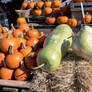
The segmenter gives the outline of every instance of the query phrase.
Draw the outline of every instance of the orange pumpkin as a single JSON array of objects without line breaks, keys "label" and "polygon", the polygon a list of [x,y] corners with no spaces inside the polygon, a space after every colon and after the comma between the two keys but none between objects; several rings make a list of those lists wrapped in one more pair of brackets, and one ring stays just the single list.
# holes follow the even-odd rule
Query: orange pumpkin
[{"label": "orange pumpkin", "polygon": [[51,1],[45,1],[44,3],[44,7],[45,6],[51,7],[52,3]]},{"label": "orange pumpkin", "polygon": [[59,16],[57,19],[57,23],[60,24],[64,24],[68,22],[68,17],[66,16]]},{"label": "orange pumpkin", "polygon": [[26,32],[30,29],[28,25],[29,24],[23,24],[25,23],[21,24],[20,24],[19,28],[21,31]]},{"label": "orange pumpkin", "polygon": [[33,47],[37,46],[37,45],[39,41],[37,38],[32,38],[29,40],[27,40],[27,44],[26,42],[27,46],[29,46]]},{"label": "orange pumpkin", "polygon": [[55,17],[46,17],[46,21],[45,19],[46,24],[47,24],[51,25],[55,23],[56,19]]},{"label": "orange pumpkin", "polygon": [[36,58],[36,53],[35,52],[31,52],[26,58],[25,56],[25,65],[28,69],[32,69],[31,68],[36,66],[37,65]]},{"label": "orange pumpkin", "polygon": [[25,9],[27,8],[28,4],[28,2],[24,1],[22,4],[22,8]]},{"label": "orange pumpkin", "polygon": [[52,3],[52,7],[56,8],[61,6],[61,1],[59,0],[54,0]]},{"label": "orange pumpkin", "polygon": [[2,67],[0,70],[0,78],[6,80],[11,80],[13,77],[14,70],[8,68]]},{"label": "orange pumpkin", "polygon": [[37,16],[41,16],[42,14],[42,10],[41,9],[38,9],[34,10],[34,15]]},{"label": "orange pumpkin", "polygon": [[82,23],[89,24],[91,21],[92,17],[89,13],[88,15],[88,11],[85,15],[85,19],[82,17],[81,19]]},{"label": "orange pumpkin", "polygon": [[18,51],[14,52],[13,50],[13,46],[10,46],[9,51],[9,53],[6,57],[6,64],[9,68],[14,69],[18,68],[19,67],[21,62],[23,59],[23,55],[19,52]]},{"label": "orange pumpkin", "polygon": [[28,8],[30,9],[34,9],[35,5],[35,3],[34,2],[30,2],[29,4],[28,2]]},{"label": "orange pumpkin", "polygon": [[43,1],[37,1],[36,4],[37,7],[41,9],[43,7],[44,3]]},{"label": "orange pumpkin", "polygon": [[74,2],[82,2],[82,0],[71,0]]},{"label": "orange pumpkin", "polygon": [[31,38],[39,38],[39,34],[38,30],[34,29],[33,25],[31,25],[31,29],[27,32],[27,36]]},{"label": "orange pumpkin", "polygon": [[68,24],[69,26],[74,28],[77,27],[78,23],[77,19],[75,18],[71,18],[68,20]]},{"label": "orange pumpkin", "polygon": [[3,61],[5,57],[5,54],[1,52],[0,53],[0,67],[3,66]]},{"label": "orange pumpkin", "polygon": [[52,8],[48,7],[45,7],[44,10],[44,14],[47,15],[51,14],[52,12]]},{"label": "orange pumpkin", "polygon": [[14,75],[15,79],[20,81],[24,81],[29,79],[29,75],[30,73],[26,70],[24,70],[20,68],[19,68],[15,70]]},{"label": "orange pumpkin", "polygon": [[53,13],[56,14],[60,14],[61,13],[61,9],[59,8],[53,8]]},{"label": "orange pumpkin", "polygon": [[22,49],[20,49],[20,51],[23,55],[25,58],[32,50],[33,49],[29,46],[25,46],[24,42],[23,44],[22,42]]},{"label": "orange pumpkin", "polygon": [[26,23],[26,19],[23,17],[19,17],[18,19],[17,17],[17,22],[19,25],[23,23],[25,24]]},{"label": "orange pumpkin", "polygon": [[92,0],[83,0],[86,2],[92,2]]}]

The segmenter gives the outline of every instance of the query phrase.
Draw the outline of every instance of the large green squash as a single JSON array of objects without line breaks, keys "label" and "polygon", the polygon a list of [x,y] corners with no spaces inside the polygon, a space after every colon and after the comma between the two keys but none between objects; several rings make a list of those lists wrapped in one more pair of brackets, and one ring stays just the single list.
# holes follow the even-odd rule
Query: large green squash
[{"label": "large green squash", "polygon": [[73,52],[78,56],[83,58],[87,60],[88,60],[92,59],[92,28],[88,26],[83,26],[80,30],[76,37],[74,39],[72,45]]},{"label": "large green squash", "polygon": [[70,37],[72,34],[73,33],[71,28],[66,24],[62,24],[60,25],[55,28],[51,34],[49,34],[45,41],[45,44],[44,42],[45,47],[42,49],[38,55],[37,60],[37,64],[39,65],[44,64],[43,68],[41,68],[45,71],[50,72],[56,70],[59,65],[62,58],[67,52],[68,47],[70,46],[72,42],[72,38]]}]

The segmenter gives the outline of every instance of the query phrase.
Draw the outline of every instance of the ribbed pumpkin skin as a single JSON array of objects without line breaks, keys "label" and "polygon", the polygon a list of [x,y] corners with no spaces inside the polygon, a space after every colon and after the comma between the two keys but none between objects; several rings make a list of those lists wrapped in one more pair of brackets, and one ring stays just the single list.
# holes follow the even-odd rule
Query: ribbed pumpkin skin
[{"label": "ribbed pumpkin skin", "polygon": [[59,65],[62,58],[67,52],[68,47],[70,46],[72,42],[72,38],[67,39],[69,38],[67,37],[70,37],[72,34],[73,33],[71,28],[66,24],[62,24],[58,26],[53,30],[54,31],[50,34],[49,34],[45,41],[44,46],[44,47],[40,52],[38,55],[37,60],[38,65],[40,65],[44,63],[45,64],[43,68],[41,68],[45,71],[50,72],[56,70]]},{"label": "ribbed pumpkin skin", "polygon": [[77,36],[78,37],[74,37],[76,38],[74,39],[72,44],[72,48],[75,54],[78,56],[88,60],[92,59],[92,28],[88,26],[83,26],[85,27],[81,28]]}]

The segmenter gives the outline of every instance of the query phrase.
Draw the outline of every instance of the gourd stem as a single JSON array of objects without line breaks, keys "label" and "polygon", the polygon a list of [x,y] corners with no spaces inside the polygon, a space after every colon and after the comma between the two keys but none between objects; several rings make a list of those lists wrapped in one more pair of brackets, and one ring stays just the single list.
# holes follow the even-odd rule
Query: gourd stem
[{"label": "gourd stem", "polygon": [[11,24],[12,29],[15,30],[16,30],[13,24]]},{"label": "gourd stem", "polygon": [[10,45],[9,48],[9,54],[13,54],[14,53],[13,50],[13,46]]},{"label": "gourd stem", "polygon": [[2,32],[3,33],[4,33],[6,32],[7,31],[3,29],[2,25],[0,25]]},{"label": "gourd stem", "polygon": [[5,37],[8,38],[9,38],[12,33],[13,32],[8,32],[7,36]]},{"label": "gourd stem", "polygon": [[25,70],[26,69],[25,66],[24,61],[21,61],[21,69]]},{"label": "gourd stem", "polygon": [[21,32],[18,36],[20,38],[22,38]]},{"label": "gourd stem", "polygon": [[5,68],[7,67],[5,61],[6,60],[3,60],[3,64]]},{"label": "gourd stem", "polygon": [[33,24],[31,24],[31,30],[35,29],[34,28]]},{"label": "gourd stem", "polygon": [[1,40],[3,35],[1,33],[0,36],[0,40]]},{"label": "gourd stem", "polygon": [[21,44],[23,49],[27,48],[26,47],[23,41]]}]

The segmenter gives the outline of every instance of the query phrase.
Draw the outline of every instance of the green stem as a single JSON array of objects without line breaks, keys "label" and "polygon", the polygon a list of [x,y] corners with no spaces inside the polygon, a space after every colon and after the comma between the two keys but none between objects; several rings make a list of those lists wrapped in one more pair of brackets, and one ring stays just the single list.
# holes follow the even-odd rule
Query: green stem
[{"label": "green stem", "polygon": [[36,70],[41,68],[45,65],[43,64],[40,65],[36,67],[32,68],[32,70]]},{"label": "green stem", "polygon": [[13,46],[11,44],[9,47],[9,54],[13,54],[14,53],[13,48]]},{"label": "green stem", "polygon": [[13,24],[11,24],[12,29],[15,30],[16,30]]}]

